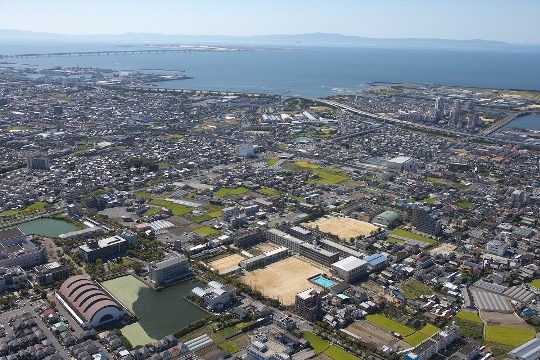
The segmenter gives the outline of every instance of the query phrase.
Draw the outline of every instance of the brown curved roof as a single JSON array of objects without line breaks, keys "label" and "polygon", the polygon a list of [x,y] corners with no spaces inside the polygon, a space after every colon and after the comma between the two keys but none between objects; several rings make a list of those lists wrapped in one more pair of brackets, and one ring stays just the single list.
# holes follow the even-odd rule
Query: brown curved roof
[{"label": "brown curved roof", "polygon": [[60,288],[59,293],[70,305],[85,321],[90,322],[97,312],[107,307],[114,307],[122,311],[122,308],[112,297],[96,284],[85,276],[77,275],[69,278],[64,282]]}]

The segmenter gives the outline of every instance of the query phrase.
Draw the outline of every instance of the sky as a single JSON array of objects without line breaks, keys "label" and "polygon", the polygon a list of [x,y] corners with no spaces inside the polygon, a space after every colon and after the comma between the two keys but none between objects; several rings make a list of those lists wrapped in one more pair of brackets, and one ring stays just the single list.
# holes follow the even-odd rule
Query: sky
[{"label": "sky", "polygon": [[244,36],[322,32],[378,38],[423,38],[496,40],[520,44],[540,44],[540,0],[0,0],[0,28],[66,34],[117,34],[132,32],[192,35],[227,35]]}]

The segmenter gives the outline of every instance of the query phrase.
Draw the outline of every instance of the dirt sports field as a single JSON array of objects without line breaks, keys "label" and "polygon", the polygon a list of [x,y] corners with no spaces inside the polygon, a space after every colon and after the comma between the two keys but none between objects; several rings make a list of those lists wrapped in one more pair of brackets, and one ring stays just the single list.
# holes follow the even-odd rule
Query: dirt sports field
[{"label": "dirt sports field", "polygon": [[366,222],[350,218],[342,217],[326,217],[326,216],[316,221],[305,224],[311,228],[315,228],[318,226],[320,231],[336,235],[343,240],[347,240],[361,235],[368,236],[372,231],[377,229],[377,226],[371,224]]},{"label": "dirt sports field", "polygon": [[239,265],[240,261],[246,259],[242,256],[238,254],[232,254],[234,255],[227,256],[213,261],[209,263],[210,266],[215,269],[219,271],[220,270],[228,269],[228,268]]},{"label": "dirt sports field", "polygon": [[320,268],[314,266],[294,256],[290,257],[269,265],[264,268],[255,270],[247,273],[239,279],[243,282],[260,291],[266,296],[278,299],[283,305],[290,305],[294,304],[295,294],[312,287],[320,290],[322,289],[307,281],[308,278],[323,272]]},{"label": "dirt sports field", "polygon": [[400,346],[405,349],[411,347],[410,345],[397,338],[393,336],[391,332],[377,325],[365,320],[356,321],[347,327],[346,330],[362,338],[362,341],[367,343],[372,342],[376,344],[378,349],[380,349],[385,345],[389,345],[394,347]]}]

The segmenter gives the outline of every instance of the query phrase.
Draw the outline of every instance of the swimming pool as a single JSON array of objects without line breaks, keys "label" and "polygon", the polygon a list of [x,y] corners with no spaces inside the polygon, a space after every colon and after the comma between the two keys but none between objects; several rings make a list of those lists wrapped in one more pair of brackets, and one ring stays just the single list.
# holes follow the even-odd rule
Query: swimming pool
[{"label": "swimming pool", "polygon": [[324,288],[327,288],[332,286],[336,284],[335,283],[324,277],[319,275],[320,276],[318,276],[314,278],[310,280]]}]

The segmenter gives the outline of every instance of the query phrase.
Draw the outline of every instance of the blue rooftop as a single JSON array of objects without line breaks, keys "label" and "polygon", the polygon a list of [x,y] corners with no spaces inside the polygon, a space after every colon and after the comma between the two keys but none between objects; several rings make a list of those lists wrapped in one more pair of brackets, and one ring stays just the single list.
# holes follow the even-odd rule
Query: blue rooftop
[{"label": "blue rooftop", "polygon": [[369,263],[369,265],[374,266],[375,266],[388,260],[386,256],[382,254],[377,253],[372,255],[371,255],[364,258],[363,260]]}]

